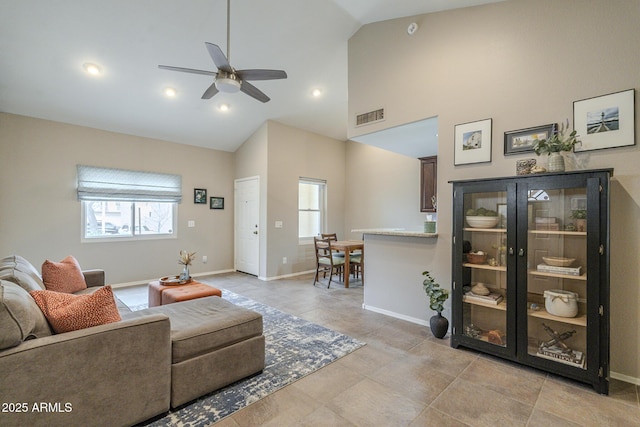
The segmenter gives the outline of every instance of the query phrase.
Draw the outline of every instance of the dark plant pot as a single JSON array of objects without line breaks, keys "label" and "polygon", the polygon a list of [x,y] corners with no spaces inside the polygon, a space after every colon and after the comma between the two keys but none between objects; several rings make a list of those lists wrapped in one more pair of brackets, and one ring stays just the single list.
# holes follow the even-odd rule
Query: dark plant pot
[{"label": "dark plant pot", "polygon": [[438,313],[430,318],[430,327],[431,331],[435,337],[440,339],[444,337],[448,330],[449,323],[447,319],[440,314],[442,313]]}]

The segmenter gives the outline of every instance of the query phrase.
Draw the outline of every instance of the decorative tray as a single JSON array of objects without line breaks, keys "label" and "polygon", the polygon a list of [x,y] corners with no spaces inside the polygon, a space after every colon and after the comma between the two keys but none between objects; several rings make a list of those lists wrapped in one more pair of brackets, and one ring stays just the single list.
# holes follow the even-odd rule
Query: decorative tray
[{"label": "decorative tray", "polygon": [[166,286],[178,285],[182,285],[190,283],[192,280],[190,276],[187,280],[181,280],[180,281],[179,276],[166,276],[159,279],[160,283],[160,284]]}]

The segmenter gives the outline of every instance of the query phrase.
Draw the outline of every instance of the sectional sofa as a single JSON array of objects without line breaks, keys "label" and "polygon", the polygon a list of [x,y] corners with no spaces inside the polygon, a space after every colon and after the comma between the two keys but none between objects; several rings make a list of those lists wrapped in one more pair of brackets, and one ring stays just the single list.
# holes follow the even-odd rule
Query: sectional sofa
[{"label": "sectional sofa", "polygon": [[[56,334],[28,291],[45,289],[39,271],[21,256],[11,256],[0,260],[0,405],[0,426],[69,426],[73,425],[110,426],[133,425],[162,414],[233,382],[259,372],[264,368],[265,352],[262,317],[259,313],[237,306],[219,297],[209,297],[131,312],[127,306],[115,298],[121,320],[97,326]],[[104,285],[104,272],[100,270],[83,271],[87,286],[77,294],[91,294]]]}]

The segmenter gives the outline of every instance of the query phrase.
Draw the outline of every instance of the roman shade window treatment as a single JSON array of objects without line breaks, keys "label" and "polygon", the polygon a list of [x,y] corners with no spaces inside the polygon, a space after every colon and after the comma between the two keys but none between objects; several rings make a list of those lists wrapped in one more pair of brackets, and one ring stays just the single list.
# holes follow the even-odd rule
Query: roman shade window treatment
[{"label": "roman shade window treatment", "polygon": [[181,203],[182,197],[182,179],[181,175],[98,167],[82,165],[77,165],[77,196],[79,201],[121,201]]}]

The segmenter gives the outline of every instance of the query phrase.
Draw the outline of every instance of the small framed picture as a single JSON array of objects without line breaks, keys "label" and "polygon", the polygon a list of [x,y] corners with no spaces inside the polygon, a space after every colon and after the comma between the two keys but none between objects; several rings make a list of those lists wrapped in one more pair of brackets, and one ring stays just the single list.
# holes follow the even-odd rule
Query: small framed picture
[{"label": "small framed picture", "polygon": [[534,150],[534,141],[538,139],[548,139],[557,128],[557,123],[511,131],[505,132],[504,137],[504,155],[511,155],[535,151]]},{"label": "small framed picture", "polygon": [[458,165],[478,163],[491,162],[492,128],[492,118],[479,121],[456,125],[454,129],[454,165]]},{"label": "small framed picture", "polygon": [[206,204],[207,196],[207,190],[205,189],[194,189],[194,203],[197,204]]},{"label": "small framed picture", "polygon": [[210,209],[224,209],[224,198],[222,197],[210,197]]},{"label": "small framed picture", "polygon": [[573,102],[574,116],[574,127],[581,142],[574,147],[574,151],[578,152],[635,145],[635,89],[628,90]]}]

